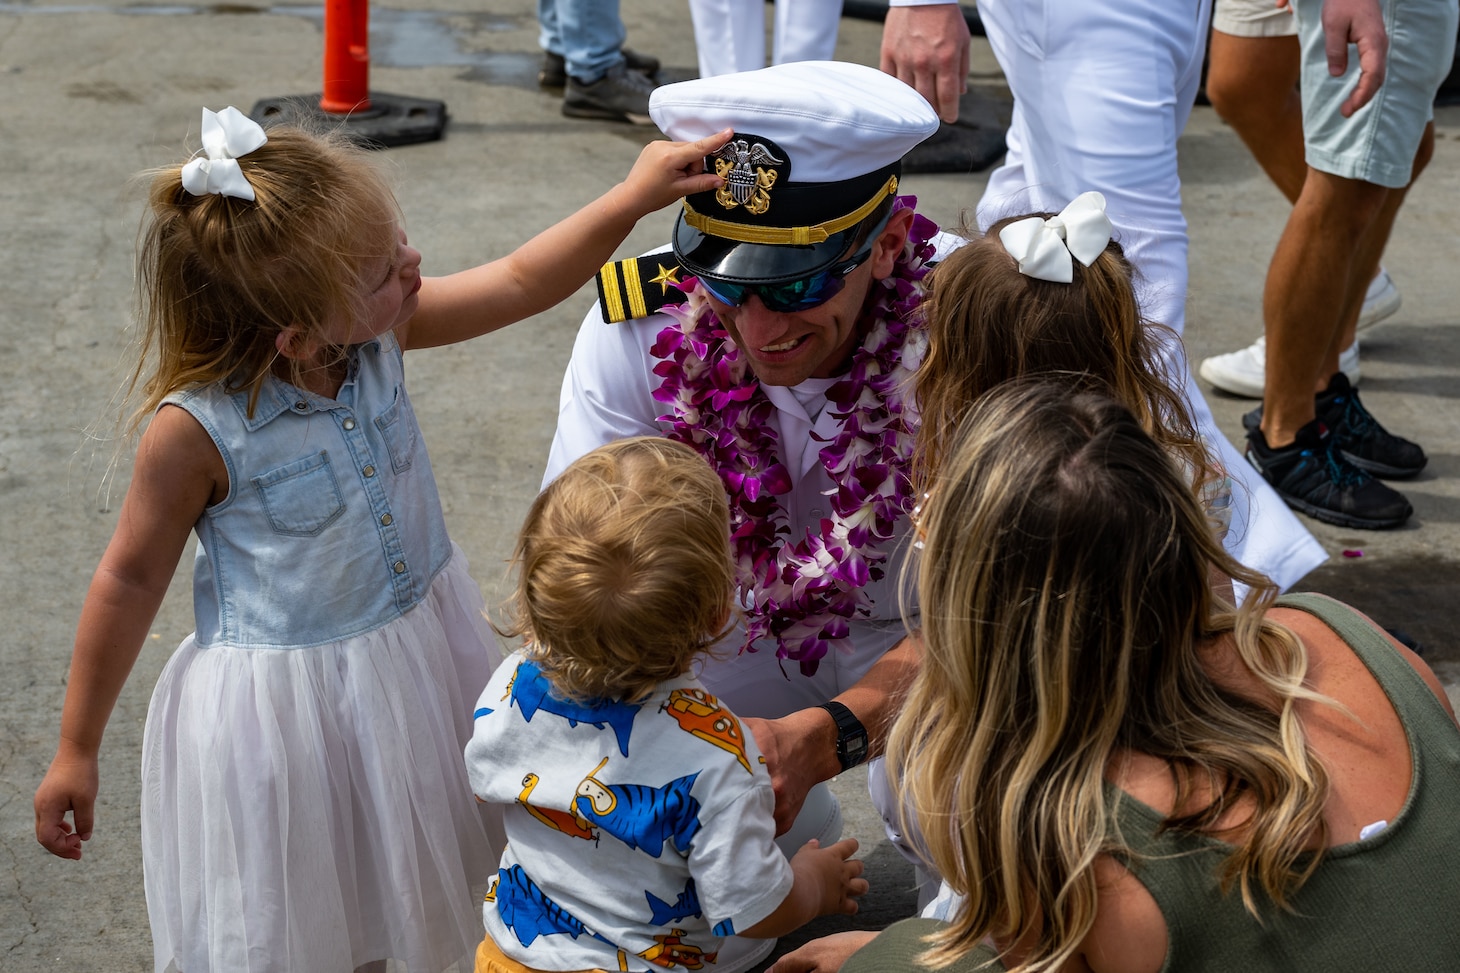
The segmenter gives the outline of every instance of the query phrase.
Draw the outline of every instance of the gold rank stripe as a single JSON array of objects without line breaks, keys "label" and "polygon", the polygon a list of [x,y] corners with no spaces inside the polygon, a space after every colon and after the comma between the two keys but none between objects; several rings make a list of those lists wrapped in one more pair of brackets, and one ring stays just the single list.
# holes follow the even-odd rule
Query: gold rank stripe
[{"label": "gold rank stripe", "polygon": [[597,280],[604,320],[609,323],[617,323],[625,320],[624,305],[619,277],[616,271],[616,262],[610,261],[601,268]]},{"label": "gold rank stripe", "polygon": [[635,319],[645,317],[649,313],[645,305],[643,288],[640,279],[638,262],[637,258],[632,258],[619,263],[622,270],[624,292],[627,297],[630,317]]}]

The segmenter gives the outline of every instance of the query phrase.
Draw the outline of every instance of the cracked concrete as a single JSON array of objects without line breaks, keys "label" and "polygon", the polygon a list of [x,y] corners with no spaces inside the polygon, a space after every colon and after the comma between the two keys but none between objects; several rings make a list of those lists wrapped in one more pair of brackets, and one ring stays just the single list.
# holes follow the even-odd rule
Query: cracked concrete
[{"label": "cracked concrete", "polygon": [[[116,3],[62,4],[0,1],[0,73],[8,97],[0,123],[0,365],[0,508],[11,528],[0,584],[8,593],[0,655],[0,961],[6,973],[52,970],[144,970],[152,953],[141,886],[137,815],[141,730],[151,688],[166,657],[193,625],[185,568],[180,570],[111,719],[103,750],[97,826],[80,864],[49,857],[34,841],[30,799],[54,749],[72,634],[87,581],[110,534],[128,471],[123,460],[109,492],[102,484],[114,452],[115,392],[125,377],[135,232],[142,199],[130,177],[196,146],[199,109],[319,90],[320,36],[301,8],[145,7]],[[555,97],[535,87],[536,31],[531,0],[500,0],[489,15],[431,0],[391,0],[373,12],[377,29],[432,31],[376,44],[373,89],[445,100],[452,115],[445,140],[383,153],[426,273],[445,273],[497,256],[592,198],[626,171],[651,131],[562,118]],[[1313,526],[1332,559],[1302,585],[1338,595],[1421,640],[1447,684],[1460,685],[1460,655],[1452,635],[1460,565],[1460,353],[1453,202],[1460,197],[1460,108],[1439,109],[1437,154],[1401,215],[1386,261],[1405,295],[1401,313],[1364,336],[1364,394],[1371,408],[1430,450],[1431,468],[1408,487],[1418,513],[1406,530],[1376,535]],[[492,602],[497,599],[512,538],[538,482],[554,422],[559,379],[592,286],[558,309],[474,343],[412,355],[412,386],[451,529]],[[1187,340],[1193,359],[1242,347],[1258,334],[1261,279],[1286,208],[1233,134],[1199,106],[1181,146],[1193,265]],[[854,925],[877,927],[912,910],[911,873],[884,842],[856,772],[837,781],[850,833],[862,839],[874,887],[858,918],[817,923],[806,934]],[[623,0],[630,44],[689,74],[695,62],[685,10],[657,0]],[[905,185],[937,221],[952,225],[978,198],[985,175],[909,176]],[[875,65],[880,26],[847,19],[838,56]],[[973,80],[980,95],[1002,98],[1001,78],[984,44],[976,40]],[[626,256],[664,241],[669,212],[645,220],[619,251]],[[1246,402],[1213,396],[1212,407],[1226,433],[1237,436]]]}]

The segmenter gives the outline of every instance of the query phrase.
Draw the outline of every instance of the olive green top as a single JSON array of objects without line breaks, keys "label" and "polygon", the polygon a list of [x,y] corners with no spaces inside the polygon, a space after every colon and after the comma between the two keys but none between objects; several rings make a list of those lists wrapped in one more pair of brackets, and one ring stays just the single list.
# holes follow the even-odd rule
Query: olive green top
[{"label": "olive green top", "polygon": [[[1314,614],[1337,633],[1366,665],[1389,699],[1407,733],[1413,771],[1409,794],[1395,821],[1368,839],[1330,848],[1313,876],[1291,899],[1292,913],[1263,902],[1260,923],[1245,910],[1238,892],[1222,895],[1216,873],[1231,846],[1207,837],[1158,832],[1164,816],[1111,786],[1121,837],[1135,855],[1124,862],[1154,897],[1166,921],[1169,947],[1163,970],[1173,973],[1303,973],[1309,971],[1328,973],[1437,973],[1460,970],[1460,731],[1426,682],[1380,633],[1349,607],[1317,594],[1285,596],[1277,604]],[[893,925],[843,966],[843,973],[895,973],[919,970],[912,958],[927,946],[918,940],[941,924],[920,918]],[[993,952],[984,946],[947,973],[1003,969],[985,964]]]}]

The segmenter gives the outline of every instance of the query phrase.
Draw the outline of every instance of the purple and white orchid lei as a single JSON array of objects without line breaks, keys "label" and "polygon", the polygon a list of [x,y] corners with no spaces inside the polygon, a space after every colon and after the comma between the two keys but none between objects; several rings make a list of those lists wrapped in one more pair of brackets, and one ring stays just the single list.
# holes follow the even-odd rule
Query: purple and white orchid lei
[{"label": "purple and white orchid lei", "polygon": [[[797,661],[803,674],[812,675],[832,644],[847,637],[850,617],[871,612],[864,586],[883,577],[887,550],[899,520],[914,506],[908,471],[914,440],[911,379],[923,359],[927,340],[916,313],[926,291],[922,282],[935,249],[929,242],[937,227],[916,214],[904,249],[887,280],[874,281],[865,316],[867,335],[852,357],[847,375],[827,390],[828,408],[841,422],[841,431],[818,455],[836,487],[828,493],[832,515],[798,539],[791,539],[787,513],[778,498],[792,490],[791,476],[777,453],[777,433],[770,420],[775,408],[693,277],[683,282],[687,303],[661,309],[675,321],[660,332],[652,350],[662,382],[653,397],[671,409],[661,420],[673,424],[668,435],[697,449],[719,474],[729,497],[731,539],[738,583],[748,608],[745,650],[754,651],[758,638],[776,638],[778,657]],[[915,197],[899,197],[894,210],[914,207]]]}]

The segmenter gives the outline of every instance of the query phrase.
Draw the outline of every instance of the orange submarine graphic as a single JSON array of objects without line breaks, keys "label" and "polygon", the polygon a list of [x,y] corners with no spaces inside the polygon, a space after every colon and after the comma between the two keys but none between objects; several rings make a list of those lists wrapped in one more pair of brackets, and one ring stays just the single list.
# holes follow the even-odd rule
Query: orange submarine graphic
[{"label": "orange submarine graphic", "polygon": [[681,729],[733,755],[748,772],[753,772],[747,756],[743,730],[739,721],[713,696],[701,689],[677,689],[670,692],[668,700],[661,706],[661,710],[670,714],[679,724]]}]

